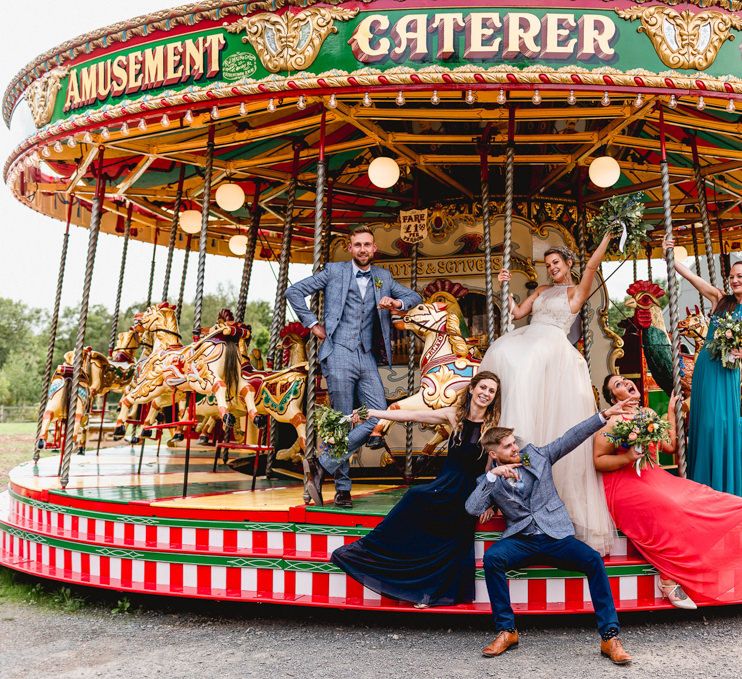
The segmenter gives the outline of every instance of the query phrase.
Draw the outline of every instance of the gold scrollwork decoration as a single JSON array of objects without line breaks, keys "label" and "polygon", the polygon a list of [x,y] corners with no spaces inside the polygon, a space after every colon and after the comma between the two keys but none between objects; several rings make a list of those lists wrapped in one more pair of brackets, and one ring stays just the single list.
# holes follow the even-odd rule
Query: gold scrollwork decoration
[{"label": "gold scrollwork decoration", "polygon": [[648,35],[659,57],[666,66],[673,68],[704,70],[713,63],[723,43],[734,38],[730,33],[731,29],[742,30],[742,17],[712,10],[693,13],[689,10],[677,11],[661,4],[648,7],[633,6],[627,9],[615,9],[616,13],[625,20],[639,19],[642,25],[637,30]]},{"label": "gold scrollwork decoration", "polygon": [[280,15],[270,12],[266,12],[244,18],[224,26],[228,32],[238,33],[244,29],[246,36],[242,40],[251,44],[266,69],[273,73],[284,71],[300,71],[306,69],[314,62],[325,39],[332,33],[337,32],[334,21],[346,21],[356,16],[360,9],[311,7],[297,13],[286,12]]},{"label": "gold scrollwork decoration", "polygon": [[41,128],[49,123],[53,114],[58,92],[61,88],[61,79],[69,73],[67,68],[55,68],[33,82],[26,90],[25,97],[31,111],[32,117],[37,128]]}]

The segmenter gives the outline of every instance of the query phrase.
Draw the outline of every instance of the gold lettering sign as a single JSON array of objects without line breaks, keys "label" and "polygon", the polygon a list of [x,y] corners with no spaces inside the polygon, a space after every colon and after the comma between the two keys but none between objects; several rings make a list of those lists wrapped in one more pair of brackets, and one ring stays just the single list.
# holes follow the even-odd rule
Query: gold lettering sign
[{"label": "gold lettering sign", "polygon": [[[425,277],[438,277],[483,276],[485,271],[484,255],[476,256],[453,257],[443,258],[427,258],[418,261],[418,276]],[[404,279],[411,277],[411,260],[383,261],[374,262],[377,265],[388,269],[394,278]],[[502,257],[493,257],[492,262],[495,269],[502,268]]]}]

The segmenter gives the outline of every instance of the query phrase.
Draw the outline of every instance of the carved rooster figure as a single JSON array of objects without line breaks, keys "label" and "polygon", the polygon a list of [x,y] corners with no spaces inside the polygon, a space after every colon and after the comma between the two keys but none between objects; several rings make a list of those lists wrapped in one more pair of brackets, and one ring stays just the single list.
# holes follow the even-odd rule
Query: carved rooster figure
[{"label": "carved rooster figure", "polygon": [[[672,373],[672,345],[666,328],[662,311],[658,301],[665,295],[665,291],[657,284],[649,281],[639,280],[629,286],[626,293],[631,297],[626,301],[627,306],[636,308],[631,322],[641,331],[641,343],[647,365],[655,381],[667,394],[671,395],[673,386]],[[695,357],[681,353],[680,358],[681,382],[684,399],[689,400]]]}]

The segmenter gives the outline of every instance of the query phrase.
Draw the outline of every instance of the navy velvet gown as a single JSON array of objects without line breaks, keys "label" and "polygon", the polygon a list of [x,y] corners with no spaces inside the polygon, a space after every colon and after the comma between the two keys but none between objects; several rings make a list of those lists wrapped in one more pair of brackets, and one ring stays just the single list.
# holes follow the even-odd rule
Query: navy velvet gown
[{"label": "navy velvet gown", "polygon": [[332,555],[332,562],[370,589],[383,595],[411,602],[432,605],[449,605],[474,600],[474,534],[476,519],[465,512],[465,501],[474,489],[477,477],[484,472],[487,457],[479,446],[480,424],[465,420],[458,445],[449,440],[448,455],[440,474],[433,482],[411,488],[373,531],[357,541],[336,549]]}]

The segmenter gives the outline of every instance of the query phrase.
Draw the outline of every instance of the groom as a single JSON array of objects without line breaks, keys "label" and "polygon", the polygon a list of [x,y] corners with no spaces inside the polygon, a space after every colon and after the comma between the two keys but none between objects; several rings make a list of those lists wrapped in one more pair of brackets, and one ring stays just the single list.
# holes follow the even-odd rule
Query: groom
[{"label": "groom", "polygon": [[499,656],[519,641],[505,572],[532,564],[546,564],[586,574],[601,638],[600,651],[616,664],[627,664],[632,658],[623,648],[618,636],[620,628],[604,563],[598,552],[575,538],[573,525],[553,483],[552,466],[600,429],[611,417],[629,411],[631,399],[626,399],[576,425],[555,441],[542,447],[529,444],[521,451],[516,443],[512,428],[495,427],[484,433],[480,443],[494,464],[493,468],[480,478],[478,485],[466,502],[466,511],[478,517],[494,506],[500,509],[507,526],[501,538],[486,551],[483,558],[486,582],[497,634],[494,640],[481,651],[485,657]]},{"label": "groom", "polygon": [[[351,414],[356,405],[365,405],[373,409],[386,409],[387,403],[377,365],[378,361],[391,363],[391,326],[390,311],[405,309],[422,302],[418,294],[396,282],[387,270],[370,265],[377,250],[372,230],[363,226],[352,230],[348,247],[352,260],[348,262],[329,263],[324,270],[289,287],[285,296],[302,323],[322,342],[319,353],[322,372],[326,379],[332,407],[346,414]],[[352,507],[349,457],[368,440],[377,420],[372,417],[350,431],[348,443],[348,453],[340,460],[323,451],[317,459],[304,459],[305,472],[308,476],[307,489],[316,505],[322,505],[321,485],[324,474],[334,475],[336,490],[334,505],[344,508]],[[324,291],[324,314],[326,325],[320,324],[307,305],[306,297],[319,291]]]}]

